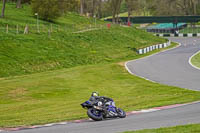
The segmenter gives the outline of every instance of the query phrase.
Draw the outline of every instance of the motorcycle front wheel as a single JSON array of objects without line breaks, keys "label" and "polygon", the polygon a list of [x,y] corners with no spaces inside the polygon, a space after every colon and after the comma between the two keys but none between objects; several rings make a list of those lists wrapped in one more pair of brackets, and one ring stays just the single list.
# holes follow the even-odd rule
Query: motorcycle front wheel
[{"label": "motorcycle front wheel", "polygon": [[88,109],[87,114],[90,118],[96,121],[100,121],[104,119],[103,118],[102,112],[99,111],[93,108],[89,108],[91,109]]},{"label": "motorcycle front wheel", "polygon": [[119,108],[117,109],[118,115],[120,118],[125,118],[126,116],[125,110],[124,112],[123,110]]}]

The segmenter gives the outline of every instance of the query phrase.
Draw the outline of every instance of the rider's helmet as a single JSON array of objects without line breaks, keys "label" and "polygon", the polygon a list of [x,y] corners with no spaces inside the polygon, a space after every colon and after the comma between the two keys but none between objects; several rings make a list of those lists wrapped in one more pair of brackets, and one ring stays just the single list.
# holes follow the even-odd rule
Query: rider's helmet
[{"label": "rider's helmet", "polygon": [[91,96],[95,97],[99,96],[98,92],[92,92]]}]

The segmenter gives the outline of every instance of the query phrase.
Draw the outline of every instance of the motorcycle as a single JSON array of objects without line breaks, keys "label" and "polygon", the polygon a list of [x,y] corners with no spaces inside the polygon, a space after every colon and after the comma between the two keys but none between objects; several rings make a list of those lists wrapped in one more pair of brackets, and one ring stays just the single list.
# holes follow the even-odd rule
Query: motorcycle
[{"label": "motorcycle", "polygon": [[114,101],[107,101],[103,98],[101,98],[101,99],[93,103],[89,101],[87,101],[81,104],[82,107],[86,109],[87,109],[87,113],[88,117],[89,117],[94,120],[96,121],[100,121],[104,119],[111,118],[124,118],[126,117],[126,113],[121,109],[116,107]]}]

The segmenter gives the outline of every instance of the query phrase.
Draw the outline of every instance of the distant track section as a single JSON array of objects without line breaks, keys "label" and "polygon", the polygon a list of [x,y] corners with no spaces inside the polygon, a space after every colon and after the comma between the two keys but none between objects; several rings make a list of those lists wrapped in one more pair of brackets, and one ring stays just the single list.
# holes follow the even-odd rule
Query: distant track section
[{"label": "distant track section", "polygon": [[200,70],[194,68],[189,64],[189,60],[192,55],[200,50],[200,38],[170,38],[171,41],[175,41],[181,43],[182,45],[178,48],[166,52],[162,52],[156,55],[157,56],[152,56],[138,60],[134,60],[127,63],[127,67],[129,68],[130,72],[134,74],[154,81],[160,83],[173,86],[177,86],[183,88],[191,89],[200,91]]}]

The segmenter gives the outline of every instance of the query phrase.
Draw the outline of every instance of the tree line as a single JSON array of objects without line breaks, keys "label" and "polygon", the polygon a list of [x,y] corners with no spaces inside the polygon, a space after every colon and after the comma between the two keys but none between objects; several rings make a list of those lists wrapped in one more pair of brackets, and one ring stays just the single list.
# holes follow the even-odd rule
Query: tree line
[{"label": "tree line", "polygon": [[76,12],[89,17],[96,17],[101,18],[109,16],[112,16],[113,20],[113,24],[119,21],[119,14],[122,13],[127,12],[129,18],[138,14],[145,16],[149,15],[154,16],[163,16],[186,15],[200,15],[200,0],[0,0],[2,3],[1,17],[3,18],[5,15],[6,7],[6,3],[9,2],[15,2],[16,4],[16,8],[23,8],[23,4],[30,4],[33,12],[35,15],[35,13],[39,14],[40,18],[48,21],[52,21],[58,17],[70,11],[71,12]]}]

